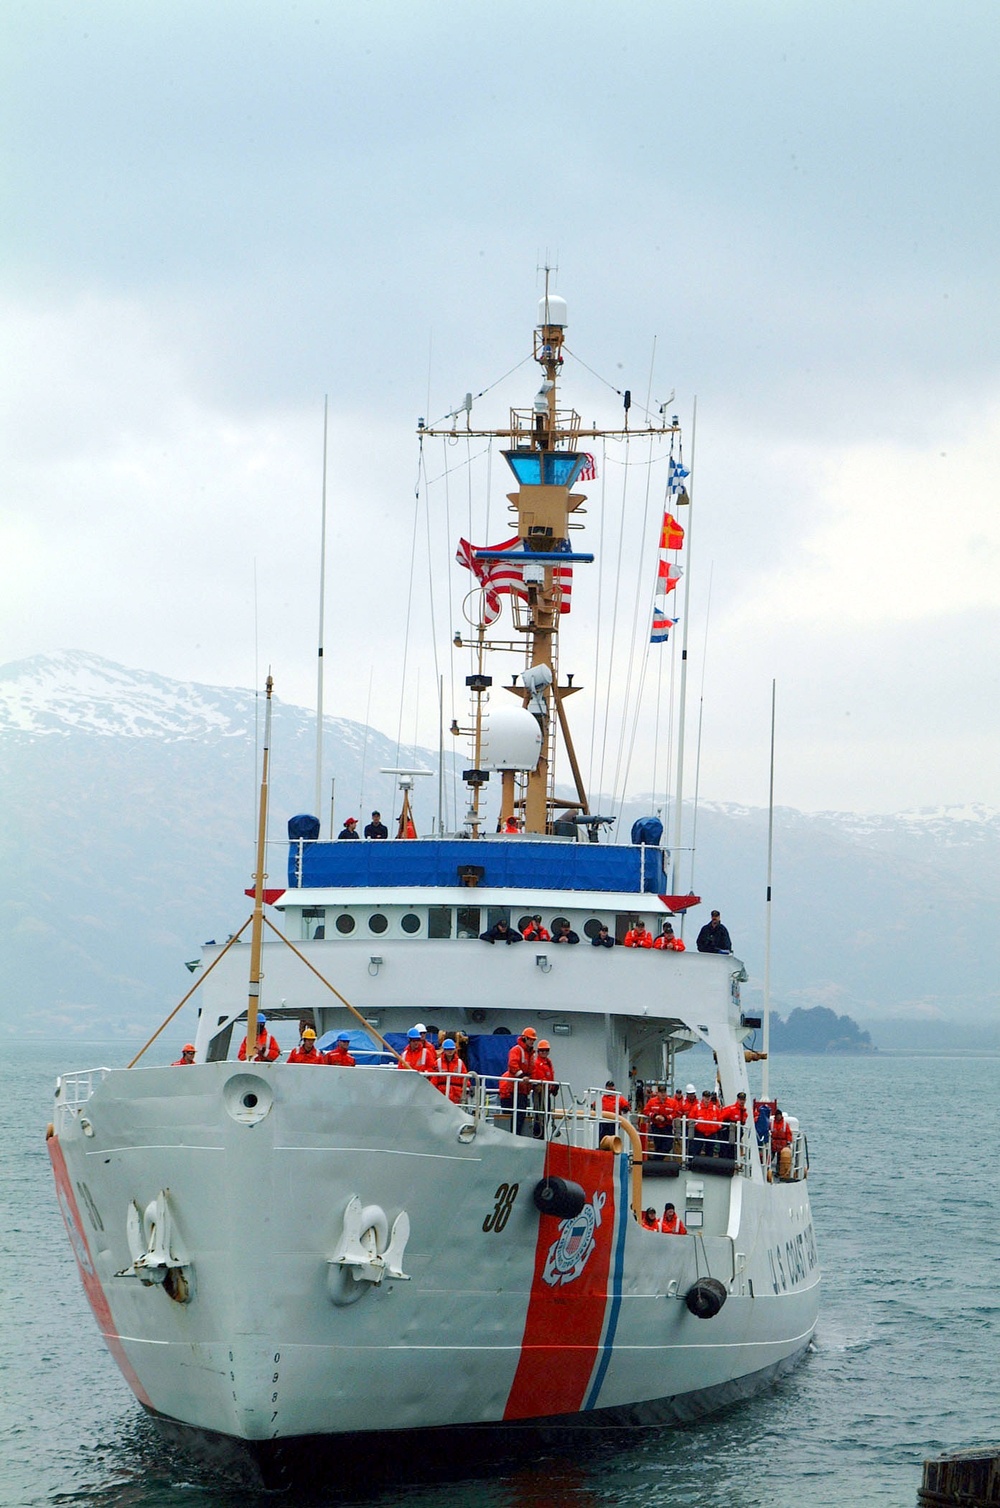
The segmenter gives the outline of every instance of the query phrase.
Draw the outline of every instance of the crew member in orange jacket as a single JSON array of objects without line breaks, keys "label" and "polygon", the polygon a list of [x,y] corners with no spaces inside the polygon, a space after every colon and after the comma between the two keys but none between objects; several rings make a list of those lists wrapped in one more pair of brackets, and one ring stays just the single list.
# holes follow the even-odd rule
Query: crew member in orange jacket
[{"label": "crew member in orange jacket", "polygon": [[662,1233],[670,1235],[683,1235],[688,1233],[673,1204],[668,1202],[664,1208],[662,1220],[660,1221],[659,1228]]},{"label": "crew member in orange jacket", "polygon": [[332,1049],[325,1054],[325,1063],[330,1066],[356,1066],[356,1061],[349,1051],[350,1036],[347,1032],[339,1034]]},{"label": "crew member in orange jacket", "polygon": [[537,1049],[532,1071],[532,1081],[554,1085],[554,1070],[551,1060],[551,1047],[549,1042],[544,1039],[537,1043]]},{"label": "crew member in orange jacket", "polygon": [[653,942],[651,946],[655,949],[681,952],[686,950],[683,940],[675,935],[670,922],[665,922],[659,936]]},{"label": "crew member in orange jacket", "polygon": [[514,1111],[514,1130],[519,1136],[522,1132],[530,1093],[530,1081],[534,1076],[537,1034],[533,1028],[528,1027],[523,1030],[514,1046],[510,1049],[506,1073],[501,1079],[499,1085],[499,1096],[502,1108]]},{"label": "crew member in orange jacket", "polygon": [[770,1133],[772,1154],[775,1166],[780,1174],[781,1170],[782,1151],[786,1148],[790,1148],[793,1138],[792,1130],[780,1109],[776,1105],[772,1119]]},{"label": "crew member in orange jacket", "polygon": [[407,1036],[407,1043],[397,1063],[397,1068],[408,1069],[423,1073],[429,1072],[437,1066],[436,1054],[433,1054],[433,1062],[429,1056],[431,1051],[418,1026],[410,1027]]},{"label": "crew member in orange jacket", "polygon": [[736,1147],[740,1140],[741,1134],[738,1128],[746,1124],[748,1117],[746,1092],[740,1091],[733,1102],[723,1107],[721,1113],[721,1125],[717,1134],[720,1148],[720,1154],[729,1157],[735,1156]]},{"label": "crew member in orange jacket", "polygon": [[646,1230],[657,1231],[661,1228],[657,1220],[656,1213],[654,1206],[642,1210],[640,1221],[641,1227]]},{"label": "crew member in orange jacket", "polygon": [[182,1053],[180,1058],[174,1062],[172,1066],[186,1066],[194,1063],[195,1048],[194,1044],[187,1043],[182,1049]]},{"label": "crew member in orange jacket", "polygon": [[456,1104],[460,1102],[466,1082],[467,1067],[458,1054],[455,1040],[449,1037],[444,1040],[437,1061],[438,1073],[431,1076],[431,1081],[438,1090]]},{"label": "crew member in orange jacket", "polygon": [[674,1102],[666,1094],[663,1086],[656,1086],[653,1093],[646,1101],[644,1109],[649,1129],[649,1149],[651,1160],[660,1159],[672,1151],[673,1139],[673,1123],[675,1112]]},{"label": "crew member in orange jacket", "polygon": [[628,1114],[630,1108],[628,1100],[617,1092],[613,1079],[606,1082],[605,1091],[601,1098],[601,1120],[599,1126],[598,1144],[606,1137],[618,1135],[617,1116]]},{"label": "crew member in orange jacket", "polygon": [[417,1022],[416,1029],[421,1037],[424,1048],[424,1072],[433,1072],[437,1066],[440,1035],[437,1027],[429,1027],[423,1023]]},{"label": "crew member in orange jacket", "polygon": [[745,1124],[748,1116],[746,1091],[739,1091],[734,1101],[723,1108],[722,1117],[724,1123]]},{"label": "crew member in orange jacket", "polygon": [[692,1151],[698,1156],[714,1156],[717,1151],[717,1136],[722,1123],[722,1112],[716,1093],[706,1089],[702,1094],[694,1126],[695,1134]]},{"label": "crew member in orange jacket", "polygon": [[653,948],[653,939],[652,935],[641,920],[637,919],[625,935],[622,945],[630,947]]},{"label": "crew member in orange jacket", "polygon": [[[532,1072],[532,1095],[536,1111],[547,1112],[557,1093],[554,1070],[551,1060],[551,1048],[548,1040],[540,1040],[538,1044]],[[540,1139],[544,1134],[544,1123],[536,1119],[534,1130],[534,1135]]]},{"label": "crew member in orange jacket", "polygon": [[[281,1050],[276,1040],[267,1030],[267,1018],[262,1014],[258,1014],[258,1030],[256,1047],[251,1057],[252,1061],[261,1062],[265,1061],[274,1062],[280,1055]],[[245,1036],[238,1052],[238,1061],[246,1061],[247,1055],[247,1041]]]},{"label": "crew member in orange jacket", "polygon": [[323,1065],[326,1061],[325,1055],[318,1052],[316,1048],[316,1031],[310,1027],[305,1027],[299,1045],[289,1053],[287,1060],[288,1064],[316,1064]]},{"label": "crew member in orange jacket", "polygon": [[525,940],[544,941],[551,941],[551,935],[547,928],[543,925],[541,915],[535,915],[529,918],[522,930],[522,935]]}]

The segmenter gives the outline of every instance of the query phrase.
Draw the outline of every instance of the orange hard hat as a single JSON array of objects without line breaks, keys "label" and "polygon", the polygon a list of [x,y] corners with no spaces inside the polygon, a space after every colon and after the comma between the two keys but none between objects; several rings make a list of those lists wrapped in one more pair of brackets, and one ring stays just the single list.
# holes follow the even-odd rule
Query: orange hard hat
[{"label": "orange hard hat", "polygon": [[183,1046],[182,1051],[184,1053],[194,1053],[196,1050],[195,1045],[191,1043],[188,1043]]},{"label": "orange hard hat", "polygon": [[522,1031],[521,1036],[523,1039],[536,1040],[537,1034],[535,1030],[529,1026]]},{"label": "orange hard hat", "polygon": [[543,1039],[537,1043],[537,1050],[550,1050],[550,1043],[546,1040]]}]

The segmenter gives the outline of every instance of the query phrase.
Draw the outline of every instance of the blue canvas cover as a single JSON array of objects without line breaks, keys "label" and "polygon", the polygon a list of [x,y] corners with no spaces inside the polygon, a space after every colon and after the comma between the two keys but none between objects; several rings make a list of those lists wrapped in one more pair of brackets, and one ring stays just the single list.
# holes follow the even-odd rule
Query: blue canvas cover
[{"label": "blue canvas cover", "polygon": [[476,894],[492,888],[503,888],[663,893],[666,887],[663,849],[624,845],[535,842],[525,835],[503,840],[420,839],[373,842],[292,842],[289,849],[288,887],[427,887],[460,885],[460,869],[471,865],[482,870]]},{"label": "blue canvas cover", "polygon": [[661,841],[663,833],[663,823],[656,815],[635,820],[631,830],[631,843],[638,845],[646,845],[658,847]]},{"label": "blue canvas cover", "polygon": [[[470,1071],[491,1078],[499,1078],[506,1070],[509,1053],[517,1039],[514,1035],[503,1033],[498,1035],[475,1035],[469,1037],[466,1065]],[[401,1054],[408,1043],[405,1033],[386,1032],[385,1039]],[[354,1053],[353,1045],[350,1051]]]},{"label": "blue canvas cover", "polygon": [[469,1037],[469,1068],[486,1077],[501,1077],[506,1071],[509,1054],[517,1039],[516,1035],[496,1034]]},{"label": "blue canvas cover", "polygon": [[315,816],[308,814],[298,814],[288,820],[288,836],[291,841],[301,839],[313,841],[320,837],[320,820]]},{"label": "blue canvas cover", "polygon": [[[380,1043],[373,1037],[359,1028],[349,1029],[348,1052],[354,1057],[359,1065],[369,1065],[394,1062],[392,1056],[385,1052]],[[329,1052],[336,1045],[337,1039],[348,1027],[342,1027],[326,1032],[317,1042],[317,1049],[322,1052]]]}]

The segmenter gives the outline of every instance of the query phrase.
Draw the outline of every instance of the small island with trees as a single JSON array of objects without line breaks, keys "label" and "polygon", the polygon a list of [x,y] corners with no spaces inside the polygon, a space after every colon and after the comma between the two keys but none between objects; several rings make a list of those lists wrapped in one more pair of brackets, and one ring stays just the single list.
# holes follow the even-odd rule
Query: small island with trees
[{"label": "small island with trees", "polygon": [[837,1015],[831,1008],[819,1006],[810,1009],[794,1008],[786,1020],[772,1012],[770,1024],[770,1045],[772,1051],[787,1053],[870,1053],[878,1051],[871,1041],[870,1032],[861,1030],[857,1023],[848,1015]]}]

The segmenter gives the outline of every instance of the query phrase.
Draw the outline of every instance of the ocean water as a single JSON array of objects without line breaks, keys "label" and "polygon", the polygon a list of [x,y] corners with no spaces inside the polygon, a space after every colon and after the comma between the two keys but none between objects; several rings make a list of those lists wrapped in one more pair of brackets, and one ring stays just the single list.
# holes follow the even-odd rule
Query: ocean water
[{"label": "ocean water", "polygon": [[55,1046],[8,1044],[0,1109],[0,1506],[86,1505],[90,1508],[260,1508],[277,1502],[300,1508],[361,1503],[436,1508],[613,1508],[635,1504],[666,1508],[850,1508],[915,1504],[923,1456],[1000,1440],[1000,1248],[997,1237],[1000,1172],[1000,1059],[967,1057],[789,1058],[772,1063],[771,1088],[808,1133],[812,1167],[810,1186],[824,1278],[821,1318],[814,1348],[796,1372],[759,1397],[692,1426],[601,1435],[569,1449],[540,1449],[521,1459],[493,1459],[475,1467],[445,1462],[416,1476],[405,1457],[369,1473],[362,1461],[324,1462],[314,1481],[277,1497],[202,1465],[167,1444],[135,1403],[100,1340],[80,1286],[54,1195],[44,1140],[54,1076],[59,1070],[125,1061],[123,1047],[62,1042]]}]

